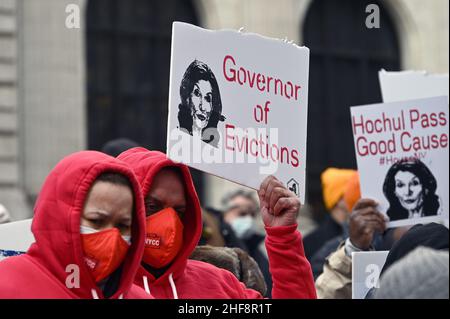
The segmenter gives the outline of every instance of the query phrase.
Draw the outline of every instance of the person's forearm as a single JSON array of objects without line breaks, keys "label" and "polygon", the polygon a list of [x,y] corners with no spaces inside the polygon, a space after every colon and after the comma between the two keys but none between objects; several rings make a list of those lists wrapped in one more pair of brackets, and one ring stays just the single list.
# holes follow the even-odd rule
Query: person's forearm
[{"label": "person's forearm", "polygon": [[316,299],[316,294],[313,276],[310,264],[306,258],[304,252],[301,234],[297,231],[297,225],[290,226],[270,227],[266,227],[267,236],[266,241],[266,246],[268,254],[270,271],[272,275],[273,284],[272,293],[272,298],[285,299],[297,298],[308,299]]}]

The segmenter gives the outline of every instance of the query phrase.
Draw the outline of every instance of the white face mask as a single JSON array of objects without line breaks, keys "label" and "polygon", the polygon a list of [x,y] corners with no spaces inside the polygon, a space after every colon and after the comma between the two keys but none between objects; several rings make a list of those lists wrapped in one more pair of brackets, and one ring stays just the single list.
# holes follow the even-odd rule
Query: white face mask
[{"label": "white face mask", "polygon": [[[97,230],[87,226],[81,225],[80,226],[80,234],[90,234],[99,232],[101,230]],[[131,242],[131,236],[129,235],[122,235],[123,240],[129,244],[130,246]]]},{"label": "white face mask", "polygon": [[252,228],[254,224],[254,220],[251,216],[247,215],[248,216],[239,217],[233,220],[230,225],[238,237],[243,237],[244,234]]}]

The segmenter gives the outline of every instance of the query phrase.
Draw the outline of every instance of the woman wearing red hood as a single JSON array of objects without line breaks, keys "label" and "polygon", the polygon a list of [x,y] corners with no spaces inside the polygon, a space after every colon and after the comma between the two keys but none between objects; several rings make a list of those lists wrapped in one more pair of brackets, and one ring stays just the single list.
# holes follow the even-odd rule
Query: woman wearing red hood
[{"label": "woman wearing red hood", "polygon": [[86,298],[91,299],[152,298],[140,288],[132,283],[142,258],[145,229],[143,200],[138,183],[133,173],[126,164],[110,156],[94,151],[82,151],[68,156],[58,163],[46,179],[36,202],[32,228],[35,240],[26,254],[8,258],[0,262],[0,298],[48,298],[67,299]]},{"label": "woman wearing red hood", "polygon": [[[157,298],[166,299],[217,299],[222,298],[245,299],[263,298],[260,293],[247,288],[230,272],[206,263],[188,259],[200,239],[202,228],[201,210],[199,202],[188,167],[182,164],[173,162],[162,153],[141,148],[133,148],[117,156],[132,167],[140,183],[146,206],[146,233],[145,246],[142,264],[135,278],[135,283]],[[297,197],[286,189],[275,177],[269,177],[263,182],[259,191],[261,210],[267,233],[266,244],[273,281],[272,298],[316,298],[314,283],[310,265],[304,255],[301,236],[297,229],[296,219],[300,205]]]}]

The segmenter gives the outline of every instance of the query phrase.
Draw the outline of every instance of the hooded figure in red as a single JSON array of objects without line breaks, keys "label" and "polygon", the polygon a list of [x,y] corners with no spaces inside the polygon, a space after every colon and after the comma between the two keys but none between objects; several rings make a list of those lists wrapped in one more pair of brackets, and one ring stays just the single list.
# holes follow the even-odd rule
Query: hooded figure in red
[{"label": "hooded figure in red", "polygon": [[[183,164],[173,162],[163,153],[138,147],[123,152],[118,158],[129,164],[134,171],[142,189],[142,193],[146,201],[147,221],[147,230],[146,245],[142,264],[135,278],[135,283],[145,289],[148,294],[152,294],[157,299],[252,299],[264,297],[258,292],[247,288],[230,272],[207,263],[188,259],[194,250],[200,238],[202,230],[202,222],[200,205],[188,167]],[[288,226],[266,227],[267,236],[266,243],[273,282],[272,298],[316,298],[314,283],[311,268],[304,254],[302,241],[294,218]],[[167,170],[176,171],[179,179],[183,185],[185,202],[185,206],[179,220],[175,213],[177,207],[159,207],[158,213],[151,212],[153,204],[147,203],[148,199],[154,193],[155,184],[161,184],[159,180],[162,172]],[[161,224],[168,225],[182,233],[179,240],[172,230],[170,235],[161,235],[161,225],[155,225],[155,221]],[[159,196],[166,197],[177,190],[168,187],[164,189],[158,188]],[[167,259],[166,251],[170,255],[168,263],[164,262],[158,267],[158,260],[152,256],[162,256]],[[167,251],[164,245],[164,237],[171,245]],[[172,256],[172,248],[177,246],[176,255]]]},{"label": "hooded figure in red", "polygon": [[[125,163],[102,153],[93,151],[82,151],[68,156],[59,162],[46,178],[35,205],[32,229],[35,239],[26,254],[8,258],[0,262],[0,298],[17,298],[74,299],[81,298],[86,299],[152,298],[140,288],[134,285],[133,281],[143,253],[145,230],[145,211],[139,185],[133,173]],[[118,266],[110,267],[112,271],[105,280],[109,281],[114,276],[115,280],[106,297],[106,290],[99,288],[92,271],[87,267],[83,238],[80,234],[80,219],[91,188],[98,177],[106,173],[118,174],[128,180],[131,187],[130,192],[133,204],[131,220],[131,243],[120,242],[124,248],[122,258],[115,261]],[[118,229],[114,227],[106,230],[108,237],[122,240]]]}]

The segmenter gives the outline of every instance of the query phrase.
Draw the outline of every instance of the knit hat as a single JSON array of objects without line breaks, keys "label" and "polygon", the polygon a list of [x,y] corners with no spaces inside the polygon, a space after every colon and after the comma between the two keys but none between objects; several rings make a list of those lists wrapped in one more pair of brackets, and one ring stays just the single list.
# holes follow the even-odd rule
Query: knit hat
[{"label": "knit hat", "polygon": [[380,288],[375,291],[374,296],[375,299],[449,299],[449,251],[440,251],[425,247],[418,247],[403,258],[391,266],[380,279]]},{"label": "knit hat", "polygon": [[107,142],[107,143],[102,146],[101,152],[102,152],[111,156],[116,157],[123,152],[129,149],[140,146],[137,143],[132,140],[125,138],[119,138]]},{"label": "knit hat", "polygon": [[344,200],[346,204],[348,211],[351,212],[356,203],[361,197],[360,185],[359,174],[356,172],[350,179],[347,184],[347,186],[344,195]]},{"label": "knit hat", "polygon": [[388,255],[385,263],[381,272],[382,274],[393,264],[405,256],[417,247],[422,246],[428,247],[439,250],[449,249],[449,231],[444,225],[434,223],[424,225],[418,224],[413,227],[404,234],[401,239],[394,244]]},{"label": "knit hat", "polygon": [[321,174],[321,178],[323,193],[324,202],[327,210],[331,210],[338,202],[342,198],[347,187],[348,182],[357,172],[354,170],[348,169],[328,168]]}]

